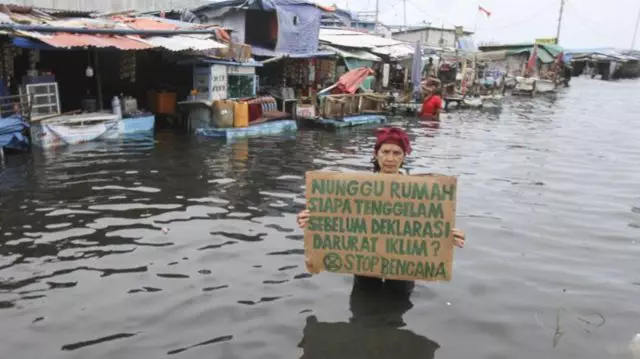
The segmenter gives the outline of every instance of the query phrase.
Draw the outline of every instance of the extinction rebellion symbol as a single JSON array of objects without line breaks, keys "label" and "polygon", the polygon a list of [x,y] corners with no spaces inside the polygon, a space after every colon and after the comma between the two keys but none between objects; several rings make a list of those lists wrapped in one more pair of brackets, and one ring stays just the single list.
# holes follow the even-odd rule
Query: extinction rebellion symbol
[{"label": "extinction rebellion symbol", "polygon": [[342,267],[342,260],[339,254],[333,253],[330,253],[326,254],[323,260],[324,265],[327,271],[334,272],[335,272],[339,271]]}]

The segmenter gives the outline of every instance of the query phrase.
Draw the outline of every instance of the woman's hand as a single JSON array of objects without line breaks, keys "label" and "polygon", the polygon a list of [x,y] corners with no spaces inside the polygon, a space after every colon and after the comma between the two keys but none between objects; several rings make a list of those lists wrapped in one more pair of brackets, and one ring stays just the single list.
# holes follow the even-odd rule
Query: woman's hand
[{"label": "woman's hand", "polygon": [[297,214],[297,222],[299,227],[301,228],[305,228],[309,220],[310,214],[309,210],[304,210]]},{"label": "woman's hand", "polygon": [[464,248],[465,241],[465,237],[466,237],[464,232],[456,228],[455,227],[452,231],[453,235],[454,245],[459,248]]}]

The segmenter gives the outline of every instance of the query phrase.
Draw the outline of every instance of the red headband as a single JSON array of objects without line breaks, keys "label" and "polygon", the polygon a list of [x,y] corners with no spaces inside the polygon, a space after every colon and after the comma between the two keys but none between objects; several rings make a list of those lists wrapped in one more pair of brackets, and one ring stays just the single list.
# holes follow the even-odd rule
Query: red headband
[{"label": "red headband", "polygon": [[378,130],[376,143],[373,151],[377,152],[384,143],[390,143],[395,144],[402,148],[406,155],[410,154],[412,149],[406,132],[399,128],[395,127],[385,127]]}]

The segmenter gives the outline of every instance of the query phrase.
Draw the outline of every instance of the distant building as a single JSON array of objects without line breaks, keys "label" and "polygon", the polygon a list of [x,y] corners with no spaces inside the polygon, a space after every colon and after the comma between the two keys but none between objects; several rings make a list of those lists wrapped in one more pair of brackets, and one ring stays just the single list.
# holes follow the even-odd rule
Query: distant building
[{"label": "distant building", "polygon": [[[419,41],[423,47],[428,47],[455,48],[456,46],[455,42],[456,38],[455,34],[456,30],[447,28],[428,26],[421,26],[393,32],[391,36],[395,39],[412,43]],[[473,35],[473,32],[463,31],[463,36],[466,37]]]},{"label": "distant building", "polygon": [[380,22],[378,22],[376,27],[375,12],[351,12],[347,10],[337,9],[334,13],[325,13],[321,20],[321,25],[324,27],[341,27],[364,31],[386,37],[391,37],[391,30]]},{"label": "distant building", "polygon": [[18,5],[55,9],[107,12],[112,12],[130,10],[134,10],[140,12],[145,12],[157,10],[162,10],[181,9],[195,7],[203,4],[204,0],[12,0],[6,2]]}]

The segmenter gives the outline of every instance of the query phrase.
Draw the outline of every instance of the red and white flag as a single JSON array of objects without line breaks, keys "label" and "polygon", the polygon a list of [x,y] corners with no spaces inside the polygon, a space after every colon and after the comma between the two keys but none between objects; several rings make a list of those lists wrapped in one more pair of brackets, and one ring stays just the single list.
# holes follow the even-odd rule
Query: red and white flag
[{"label": "red and white flag", "polygon": [[535,44],[532,51],[529,59],[527,63],[526,71],[530,73],[533,73],[535,69],[537,63],[538,53],[538,46],[539,45]]},{"label": "red and white flag", "polygon": [[478,10],[481,12],[485,13],[487,17],[490,17],[491,16],[491,12],[484,8],[485,7],[479,6],[478,5]]}]

